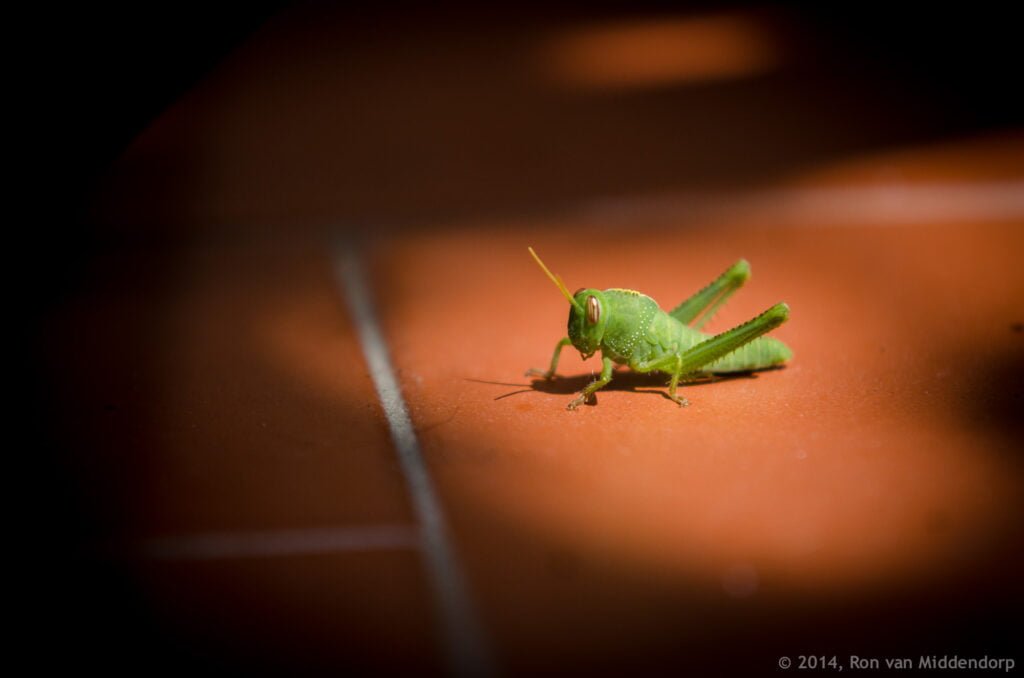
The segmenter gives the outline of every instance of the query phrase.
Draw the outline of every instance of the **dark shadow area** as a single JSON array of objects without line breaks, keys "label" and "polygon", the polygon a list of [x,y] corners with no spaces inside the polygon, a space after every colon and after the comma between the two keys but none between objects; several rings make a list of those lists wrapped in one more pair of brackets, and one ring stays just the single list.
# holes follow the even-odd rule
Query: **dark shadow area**
[{"label": "dark shadow area", "polygon": [[1021,451],[1021,444],[1024,439],[1024,335],[1011,329],[1019,344],[1016,350],[1008,350],[993,357],[983,367],[972,369],[967,386],[970,409],[963,414],[976,426],[992,431],[1005,438],[1011,449],[1015,447],[1017,452]]},{"label": "dark shadow area", "polygon": [[901,82],[915,82],[918,97],[932,102],[953,127],[977,129],[1019,124],[1024,116],[1024,100],[1010,85],[1018,58],[1016,25],[1008,10],[992,7],[935,7],[923,12],[908,5],[883,6],[873,3],[842,2],[825,4],[801,3],[801,13],[845,51],[856,56],[864,74],[895,87]]},{"label": "dark shadow area", "polygon": [[287,4],[280,1],[260,1],[229,10],[197,2],[154,2],[143,5],[67,6],[44,16],[41,8],[33,19],[43,40],[37,44],[36,86],[46,96],[37,103],[46,105],[38,121],[47,124],[45,142],[61,160],[46,167],[79,197],[93,187],[86,179],[100,175],[145,127],[213,68],[258,27]]},{"label": "dark shadow area", "polygon": [[[960,18],[938,13],[930,31],[919,30],[920,13],[890,8],[883,15],[850,2],[824,10],[724,2],[680,6],[645,2],[624,8],[570,4],[556,7],[447,5],[428,11],[408,5],[370,10],[312,4],[289,7],[187,97],[189,112],[172,110],[140,139],[144,143],[100,175],[91,228],[114,234],[162,233],[176,239],[210,235],[210,227],[242,237],[254,228],[379,230],[384,223],[397,230],[434,228],[440,222],[477,216],[532,213],[594,198],[682,190],[708,190],[755,186],[856,154],[972,136],[1013,125],[1022,118],[1005,85],[1014,77],[1014,59],[1001,51],[1008,23],[987,12]],[[636,21],[681,20],[739,13],[772,35],[781,55],[778,65],[743,76],[606,89],[558,84],[543,51],[582,27],[631,25]],[[949,64],[954,77],[936,74],[935,62]]]},{"label": "dark shadow area", "polygon": [[[28,30],[19,64],[30,96],[24,103],[31,154],[20,171],[26,189],[14,198],[29,206],[21,229],[29,234],[18,256],[29,261],[27,349],[27,427],[30,441],[23,478],[32,494],[33,519],[17,530],[28,558],[18,566],[34,595],[19,611],[25,644],[18,647],[37,668],[102,667],[114,676],[134,672],[144,660],[155,675],[177,675],[188,667],[221,665],[215,653],[181,643],[155,613],[142,590],[135,568],[97,556],[94,545],[122,522],[126,490],[144,474],[144,450],[158,447],[151,424],[154,418],[167,289],[174,287],[181,244],[138,223],[128,237],[111,238],[107,229],[88,214],[98,183],[135,137],[284,3],[260,1],[241,8],[213,10],[205,3],[158,2],[141,5],[71,5],[24,8],[26,23],[15,22],[19,31]],[[81,388],[90,392],[116,394],[108,399],[84,399]]]}]

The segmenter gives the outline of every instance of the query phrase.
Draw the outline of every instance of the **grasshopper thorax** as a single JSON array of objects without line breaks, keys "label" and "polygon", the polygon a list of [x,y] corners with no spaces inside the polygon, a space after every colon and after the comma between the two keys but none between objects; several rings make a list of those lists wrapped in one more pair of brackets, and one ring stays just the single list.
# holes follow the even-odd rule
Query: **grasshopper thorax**
[{"label": "grasshopper thorax", "polygon": [[575,303],[571,304],[568,322],[568,335],[573,345],[581,354],[584,359],[589,358],[600,348],[608,318],[608,314],[610,307],[604,294],[599,290],[591,288],[585,288],[577,291],[572,298]]}]

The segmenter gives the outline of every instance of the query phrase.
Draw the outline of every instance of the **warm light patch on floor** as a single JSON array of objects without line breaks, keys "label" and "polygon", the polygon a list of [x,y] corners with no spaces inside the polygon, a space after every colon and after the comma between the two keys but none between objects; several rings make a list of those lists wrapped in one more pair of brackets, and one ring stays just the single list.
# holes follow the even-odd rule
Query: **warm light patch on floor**
[{"label": "warm light patch on floor", "polygon": [[[392,244],[378,265],[390,282],[380,293],[397,365],[425,451],[456,523],[481,514],[589,561],[618,563],[623,569],[678,582],[710,580],[733,598],[752,595],[767,583],[802,590],[851,591],[945,574],[959,565],[985,558],[986,545],[1004,534],[1018,501],[1002,436],[975,420],[974,404],[989,397],[996,385],[969,377],[996,361],[1014,339],[1007,329],[1013,316],[1001,292],[1020,237],[1013,228],[999,223],[934,226],[923,251],[918,227],[860,230],[746,227],[634,234],[628,245],[621,232],[584,231],[577,223],[501,236],[453,235]],[[531,390],[522,370],[544,362],[564,328],[565,304],[528,259],[524,243],[532,243],[572,286],[638,286],[667,305],[680,301],[741,254],[753,262],[755,281],[716,318],[716,330],[733,325],[780,298],[792,304],[794,318],[777,333],[797,355],[787,369],[687,389],[691,405],[682,411],[664,399],[660,382],[602,390],[595,406],[568,413],[564,406],[595,370],[568,350],[554,383]],[[970,280],[978,300],[952,317],[940,291]],[[973,354],[963,374],[951,377],[949,357],[980,341],[987,350]],[[501,327],[490,320],[496,290],[503,290]],[[426,282],[443,304],[417,304]]]},{"label": "warm light patch on floor", "polygon": [[689,18],[665,18],[586,26],[561,34],[543,46],[541,53],[544,70],[559,83],[576,87],[606,89],[652,87],[728,79],[758,74],[774,68],[780,62],[780,54],[767,27],[753,17],[737,14],[724,14]]}]

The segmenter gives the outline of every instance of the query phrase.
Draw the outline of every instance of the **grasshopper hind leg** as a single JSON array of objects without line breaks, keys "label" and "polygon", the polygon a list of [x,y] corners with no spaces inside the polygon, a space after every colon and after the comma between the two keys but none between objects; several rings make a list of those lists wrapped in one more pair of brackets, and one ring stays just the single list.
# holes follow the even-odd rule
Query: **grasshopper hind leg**
[{"label": "grasshopper hind leg", "polygon": [[699,330],[714,316],[717,311],[750,277],[750,269],[749,264],[745,259],[740,259],[707,286],[680,304],[669,312],[672,317]]},{"label": "grasshopper hind leg", "polygon": [[712,337],[692,347],[681,354],[682,369],[684,373],[698,372],[707,368],[734,351],[752,342],[762,335],[776,328],[788,319],[789,307],[783,302],[770,308],[755,318],[732,329]]},{"label": "grasshopper hind leg", "polygon": [[741,325],[706,340],[678,354],[662,356],[650,361],[631,364],[631,368],[639,372],[663,371],[671,375],[669,386],[668,397],[682,406],[686,400],[676,395],[676,389],[681,378],[699,373],[712,363],[777,327],[788,319],[789,309],[785,303],[779,303],[755,318]]},{"label": "grasshopper hind leg", "polygon": [[656,372],[663,372],[671,375],[668,390],[664,395],[681,407],[689,405],[688,399],[677,395],[678,384],[682,378],[690,374],[693,370],[687,370],[681,354],[668,354],[647,362],[643,362],[629,365],[632,369],[641,373]]}]

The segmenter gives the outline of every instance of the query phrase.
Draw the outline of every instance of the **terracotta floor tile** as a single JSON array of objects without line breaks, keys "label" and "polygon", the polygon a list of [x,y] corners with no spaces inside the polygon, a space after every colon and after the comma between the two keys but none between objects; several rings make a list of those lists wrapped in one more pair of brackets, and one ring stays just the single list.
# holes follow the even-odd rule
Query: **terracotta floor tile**
[{"label": "terracotta floor tile", "polygon": [[[959,223],[906,227],[767,228],[760,224],[717,224],[715,229],[645,228],[642,223],[599,228],[577,218],[482,224],[431,237],[397,239],[378,248],[375,271],[388,337],[422,442],[503,658],[521,670],[579,660],[592,667],[649,661],[711,661],[687,648],[717,623],[740,634],[751,633],[756,619],[838,599],[883,600],[886,592],[915,590],[922,580],[953,587],[1021,540],[1016,517],[1022,504],[1017,414],[1022,358],[1019,327],[1024,276],[1015,262],[1024,245],[1020,223]],[[598,369],[566,351],[557,381],[534,388],[522,370],[546,365],[555,342],[564,334],[566,303],[525,253],[531,244],[569,286],[638,288],[669,307],[694,292],[740,256],[750,259],[755,276],[712,323],[723,330],[784,299],[792,306],[792,320],[774,334],[793,348],[796,357],[786,369],[686,388],[691,407],[680,409],[661,396],[662,381],[621,373],[594,405],[567,412],[564,406]]]},{"label": "terracotta floor tile", "polygon": [[54,320],[50,336],[55,343],[72,334],[77,337],[77,355],[66,374],[62,402],[70,422],[64,435],[75,438],[84,452],[72,459],[91,479],[83,485],[110,519],[109,529],[148,536],[202,531],[253,530],[410,522],[411,513],[380,409],[324,250],[313,246],[280,248],[270,244],[249,247],[213,246],[184,251],[167,281],[146,289],[142,280],[121,288],[120,282],[74,302],[64,315]]},{"label": "terracotta floor tile", "polygon": [[[440,671],[431,600],[416,542],[416,527],[394,451],[331,267],[329,249],[321,243],[214,243],[178,249],[113,252],[97,260],[89,286],[68,299],[48,320],[46,336],[61,389],[54,395],[65,449],[66,472],[74,475],[75,498],[64,500],[77,514],[58,518],[71,539],[64,547],[66,571],[51,575],[48,591],[68,611],[53,629],[81,640],[82,655],[114,667],[163,656],[163,671],[216,665],[228,670],[314,669]],[[323,551],[322,541],[374,539],[398,534],[398,545],[342,545],[343,552]],[[87,639],[104,635],[129,638],[119,653]],[[81,614],[100,606],[106,618],[91,625]],[[75,351],[63,352],[71,336]]]}]

